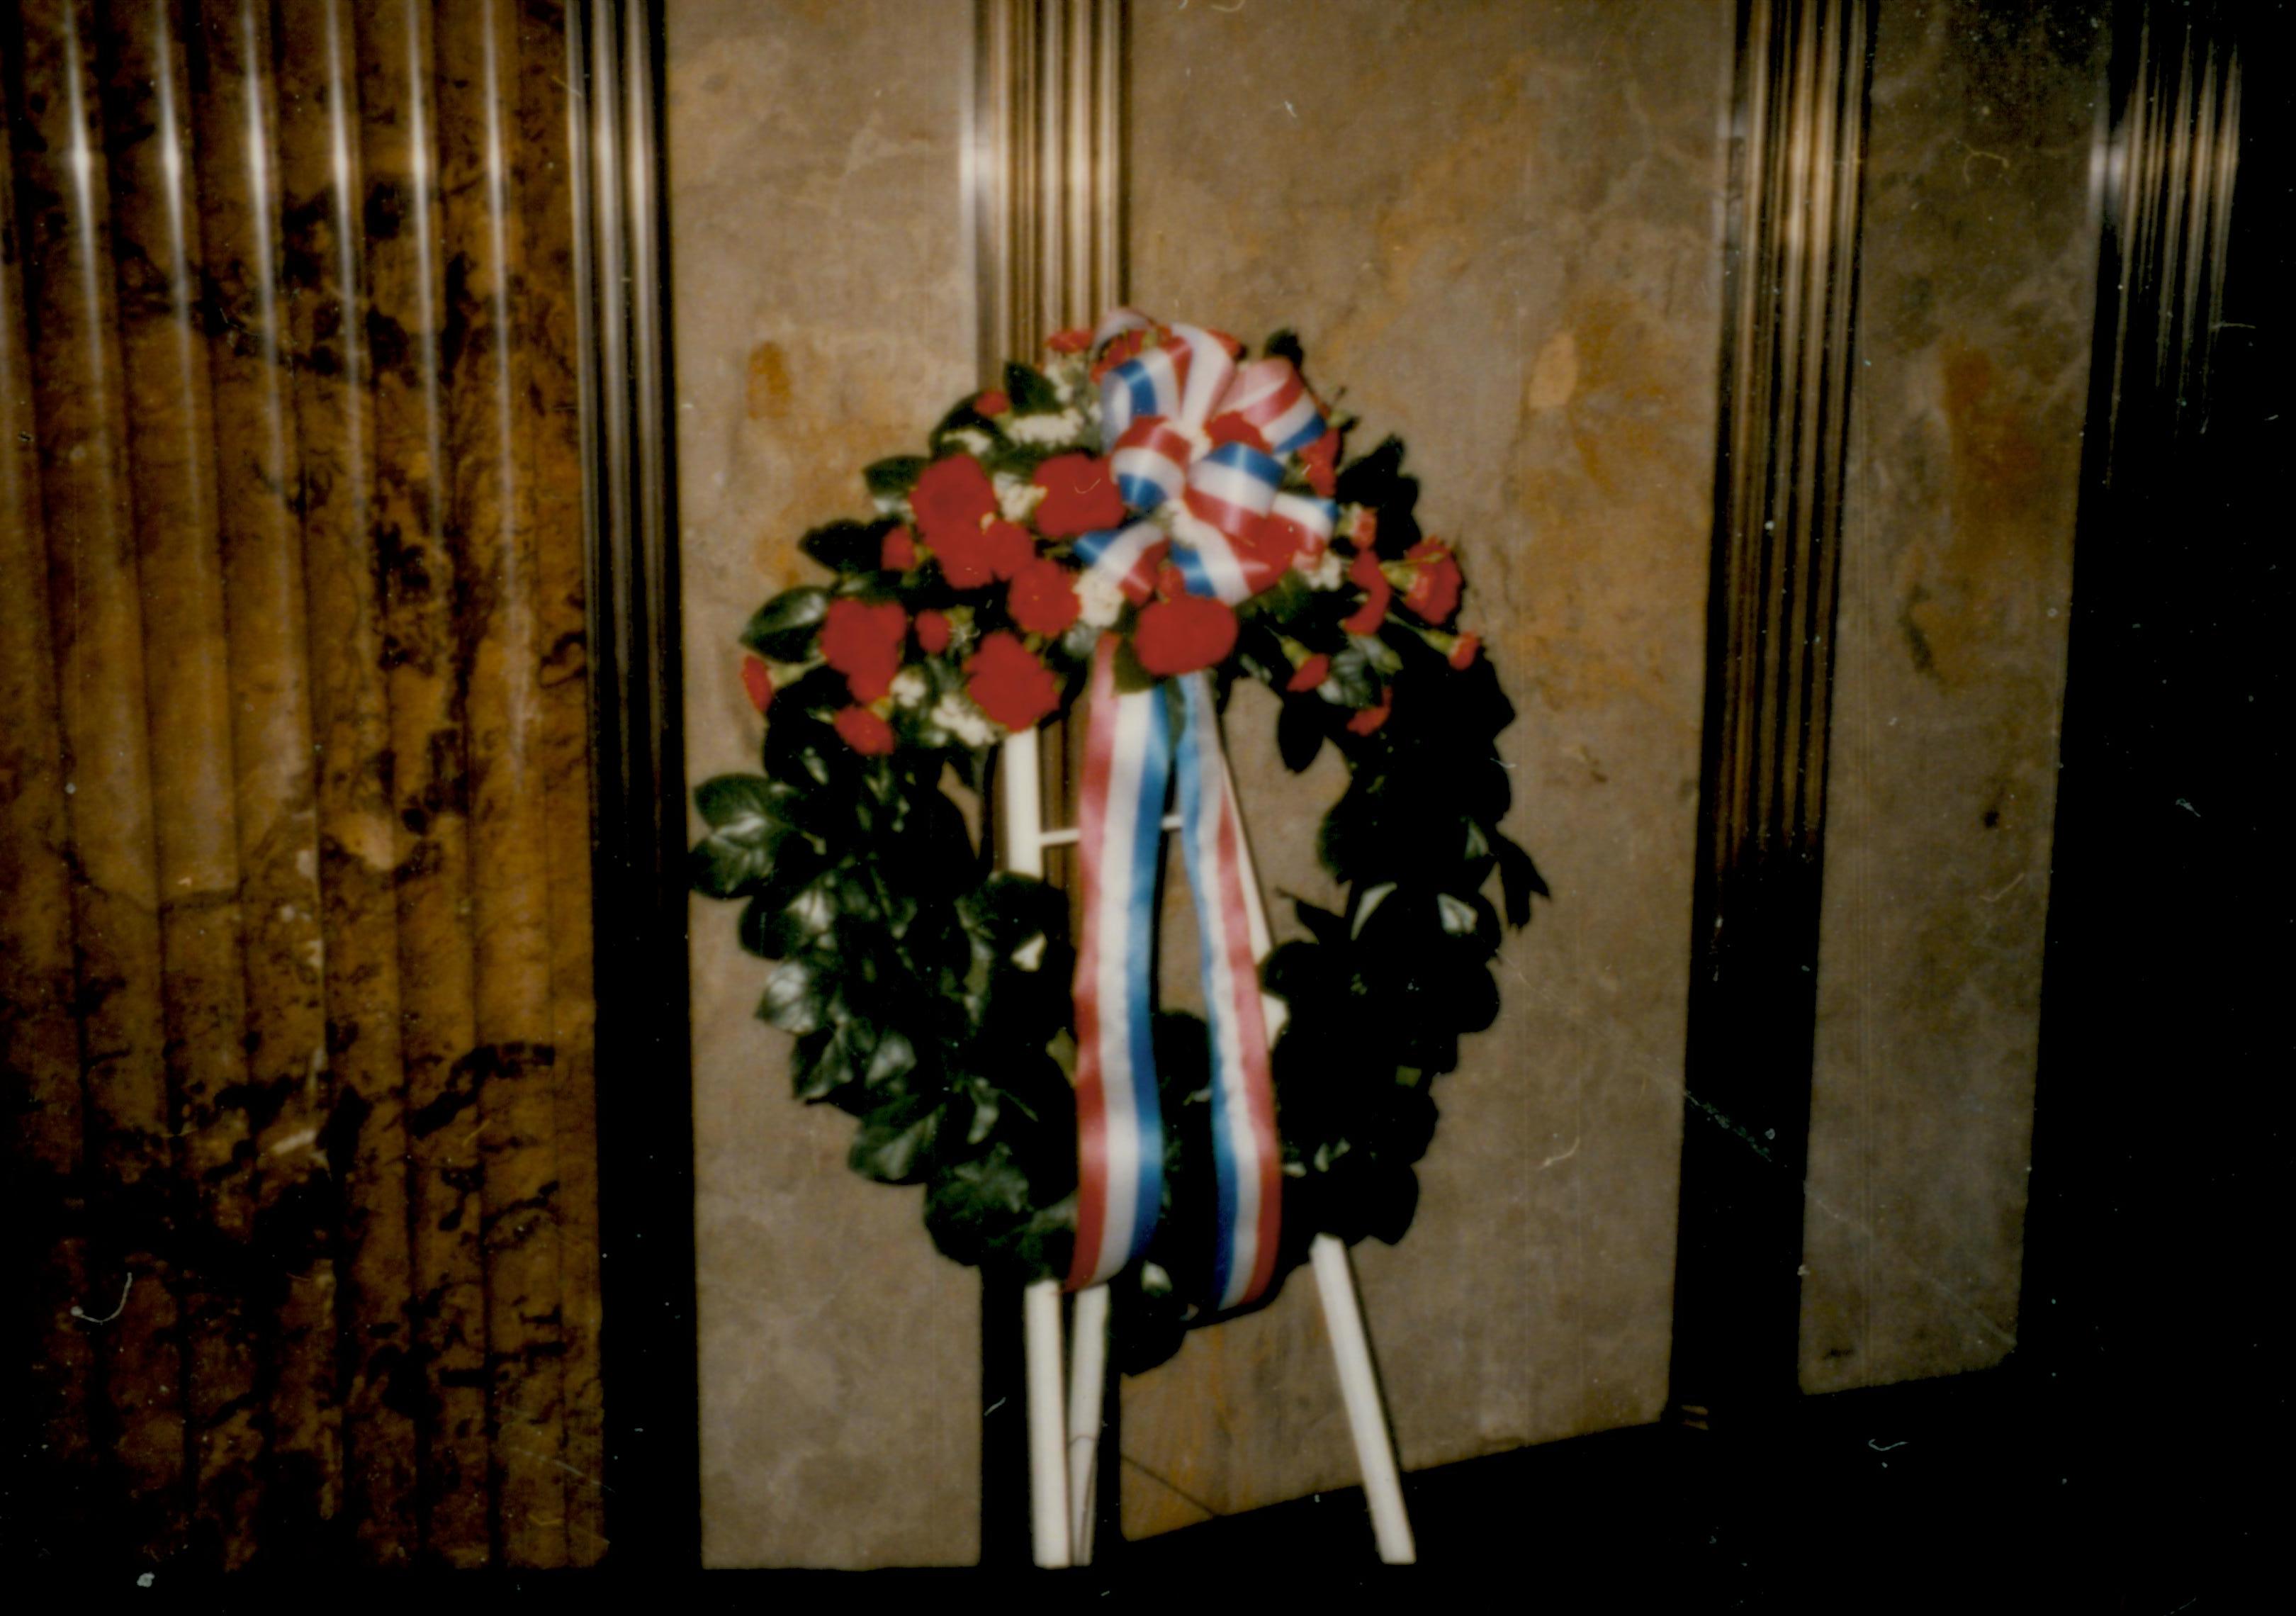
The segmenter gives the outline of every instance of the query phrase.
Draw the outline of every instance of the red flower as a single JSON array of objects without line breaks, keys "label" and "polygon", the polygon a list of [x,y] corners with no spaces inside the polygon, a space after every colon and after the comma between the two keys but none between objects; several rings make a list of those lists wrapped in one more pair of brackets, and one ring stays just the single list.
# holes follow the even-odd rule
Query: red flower
[{"label": "red flower", "polygon": [[1126,511],[1108,461],[1079,452],[1054,456],[1037,466],[1032,480],[1047,492],[1034,513],[1037,530],[1050,538],[1070,537],[1119,525]]},{"label": "red flower", "polygon": [[1377,511],[1366,508],[1358,511],[1352,536],[1355,544],[1359,550],[1368,552],[1374,548],[1378,526]]},{"label": "red flower", "polygon": [[946,578],[959,589],[979,587],[997,580],[1009,579],[1035,558],[1035,546],[1026,529],[1000,518],[966,533],[952,533],[946,541],[934,541]]},{"label": "red flower", "polygon": [[746,656],[742,666],[742,678],[745,690],[757,710],[762,714],[767,711],[775,693],[775,686],[770,669],[765,660],[754,656]]},{"label": "red flower", "polygon": [[1375,633],[1386,615],[1393,590],[1385,578],[1373,552],[1366,547],[1358,553],[1349,570],[1349,580],[1366,591],[1366,600],[1356,612],[1342,621],[1342,628],[1352,635]]},{"label": "red flower", "polygon": [[1472,632],[1460,637],[1448,659],[1449,664],[1453,669],[1464,671],[1472,665],[1480,651],[1480,636]]},{"label": "red flower", "polygon": [[1046,345],[1050,351],[1062,354],[1083,352],[1091,348],[1092,332],[1083,328],[1072,328],[1058,332],[1047,338]]},{"label": "red flower", "polygon": [[820,635],[820,650],[829,666],[846,675],[855,700],[865,703],[884,697],[900,665],[902,646],[908,628],[907,615],[897,603],[867,603],[843,596],[830,603]]},{"label": "red flower", "polygon": [[920,613],[915,621],[917,638],[922,648],[929,654],[938,654],[946,649],[951,638],[951,627],[947,617],[940,612],[928,610]]},{"label": "red flower", "polygon": [[1316,689],[1330,676],[1331,658],[1324,653],[1316,653],[1307,659],[1294,672],[1287,683],[1286,690],[1292,693],[1303,693]]},{"label": "red flower", "polygon": [[1001,630],[988,635],[965,665],[969,696],[989,718],[1013,732],[1029,730],[1059,707],[1059,682],[1013,634]]},{"label": "red flower", "polygon": [[1349,720],[1347,726],[1351,734],[1366,736],[1377,731],[1388,719],[1390,714],[1393,697],[1390,690],[1382,693],[1380,705],[1356,712]]},{"label": "red flower", "polygon": [[992,389],[982,392],[973,401],[973,410],[984,416],[996,416],[1009,413],[1012,407],[1009,396],[1000,390]]},{"label": "red flower", "polygon": [[1025,632],[1050,637],[1062,633],[1079,617],[1080,605],[1068,570],[1050,559],[1036,559],[1017,571],[1008,594],[1008,609],[1014,622]]},{"label": "red flower", "polygon": [[1429,539],[1409,549],[1405,559],[1413,566],[1414,575],[1405,596],[1405,605],[1429,624],[1439,627],[1456,612],[1463,587],[1463,578],[1448,547],[1439,540]]},{"label": "red flower", "polygon": [[917,554],[913,535],[906,526],[897,526],[883,537],[880,564],[882,570],[906,571],[917,564]]},{"label": "red flower", "polygon": [[1228,655],[1237,638],[1237,622],[1232,609],[1216,599],[1185,594],[1150,604],[1143,611],[1134,637],[1134,650],[1143,668],[1157,677],[1177,676],[1216,665]]},{"label": "red flower", "polygon": [[1137,356],[1145,345],[1147,331],[1136,327],[1121,332],[1112,339],[1091,369],[1092,378],[1096,381],[1109,370]]},{"label": "red flower", "polygon": [[872,756],[885,755],[895,750],[895,734],[886,720],[865,706],[849,706],[839,710],[833,721],[835,729],[851,748],[861,754]]},{"label": "red flower", "polygon": [[1336,462],[1341,445],[1341,434],[1337,428],[1328,428],[1318,439],[1300,451],[1303,469],[1311,487],[1317,495],[1327,499],[1333,496],[1336,482]]},{"label": "red flower", "polygon": [[911,505],[925,537],[936,551],[978,531],[982,520],[998,510],[996,492],[986,472],[972,456],[962,454],[940,459],[926,468],[910,494]]},{"label": "red flower", "polygon": [[1213,446],[1234,442],[1242,443],[1263,454],[1272,453],[1270,445],[1257,427],[1240,413],[1232,411],[1212,418],[1207,428],[1207,437]]}]

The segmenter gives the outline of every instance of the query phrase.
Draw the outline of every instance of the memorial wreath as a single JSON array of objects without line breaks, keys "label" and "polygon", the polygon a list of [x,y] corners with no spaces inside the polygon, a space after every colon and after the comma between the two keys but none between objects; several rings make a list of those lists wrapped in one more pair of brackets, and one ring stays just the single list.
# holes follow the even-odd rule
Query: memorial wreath
[{"label": "memorial wreath", "polygon": [[[1305,383],[1299,342],[1279,332],[1255,359],[1224,334],[1117,310],[1096,331],[1054,336],[1042,365],[1007,365],[1002,386],[960,401],[931,433],[929,454],[882,459],[864,471],[876,515],[815,529],[800,547],[835,576],[767,601],[743,631],[745,688],[767,719],[760,774],[714,777],[695,793],[707,832],[691,856],[699,890],[741,903],[740,941],[771,964],[758,1014],[794,1038],[795,1092],[858,1118],[850,1165],[873,1179],[924,1185],[924,1222],[945,1255],[1018,1277],[1115,1283],[1118,1361],[1136,1368],[1168,1354],[1187,1325],[1267,1299],[1318,1234],[1400,1239],[1437,1117],[1431,1079],[1456,1066],[1459,1038],[1493,1021],[1501,915],[1519,927],[1544,887],[1529,857],[1498,830],[1511,791],[1494,739],[1513,717],[1476,636],[1456,629],[1464,584],[1452,548],[1421,530],[1398,439],[1345,459],[1348,428]],[[1340,911],[1296,903],[1304,938],[1267,951],[1216,717],[1239,673],[1282,697],[1274,741],[1294,772],[1334,746],[1349,776],[1319,830],[1320,859],[1348,893]],[[1079,837],[1084,923],[1073,943],[1062,891],[998,869],[943,783],[952,775],[990,807],[996,748],[1083,703],[1086,724]],[[1198,922],[1208,1019],[1152,1008],[1153,923],[1168,792],[1176,792]]]}]

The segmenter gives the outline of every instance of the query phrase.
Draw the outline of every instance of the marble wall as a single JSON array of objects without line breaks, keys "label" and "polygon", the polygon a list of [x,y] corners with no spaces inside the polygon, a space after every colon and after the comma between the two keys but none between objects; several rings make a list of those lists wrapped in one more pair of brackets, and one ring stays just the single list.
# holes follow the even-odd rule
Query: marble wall
[{"label": "marble wall", "polygon": [[[1313,377],[1362,418],[1359,446],[1400,433],[1424,482],[1422,520],[1459,545],[1474,591],[1469,611],[1521,713],[1502,741],[1518,797],[1508,827],[1536,856],[1556,896],[1497,962],[1505,1008],[1436,1089],[1444,1119],[1425,1164],[1419,1219],[1402,1246],[1357,1248],[1363,1295],[1407,1468],[1656,1418],[1667,1385],[1718,343],[1720,213],[1732,21],[1726,4],[1283,4],[1213,6],[1144,0],[1132,11],[1131,294],[1139,307],[1256,337],[1286,323],[1300,332]],[[1355,1470],[1310,1280],[1302,1274],[1267,1310],[1195,1335],[1174,1362],[1126,1387],[1122,1515],[1128,1537],[1350,1481]],[[1251,736],[1272,721],[1247,690],[1229,717],[1241,792],[1267,891],[1333,901],[1313,853],[1314,824],[1341,783],[1335,759],[1296,783]]]},{"label": "marble wall", "polygon": [[1801,1382],[1814,1392],[1948,1373],[1997,1362],[2015,1343],[2078,480],[2095,289],[2096,230],[2087,178],[2103,102],[2106,38],[2100,6],[1884,4],[1873,89],[1853,443],[1846,510],[1805,1249]]},{"label": "marble wall", "polygon": [[[1444,1113],[1407,1242],[1356,1254],[1405,1464],[1414,1467],[1659,1417],[1667,1390],[1710,518],[1732,8],[1723,1],[1135,0],[1131,18],[1130,290],[1141,307],[1256,337],[1289,324],[1370,439],[1392,431],[1409,440],[1430,528],[1458,544],[1476,591],[1470,612],[1521,712],[1504,741],[1518,793],[1509,828],[1537,856],[1555,895],[1500,956],[1505,1013],[1438,1088]],[[2095,254],[2084,185],[2103,43],[2087,10],[1884,0],[1874,87],[1826,874],[1803,1340],[1803,1382],[1813,1391],[1953,1371],[1997,1359],[2013,1339],[2070,541]],[[852,465],[912,443],[973,370],[959,165],[972,7],[963,0],[673,0],[667,12],[690,770],[696,779],[749,762],[759,726],[739,690],[734,633],[758,601],[806,574],[793,538],[859,503]],[[722,906],[696,903],[693,943],[706,1558],[718,1565],[962,1563],[979,1548],[978,1284],[922,1237],[915,1199],[846,1172],[847,1120],[787,1098],[784,1040],[750,1017],[758,981]],[[1123,1393],[1121,1487],[1132,1537],[1348,1482],[1355,1469],[1306,1276],[1271,1308],[1209,1332]],[[1340,782],[1330,753],[1300,783],[1249,738],[1273,717],[1248,687],[1229,718],[1242,793],[1268,893],[1330,900],[1311,832]]]},{"label": "marble wall", "polygon": [[[794,542],[810,526],[866,506],[857,467],[914,445],[972,377],[972,282],[962,222],[958,140],[973,19],[970,0],[676,0],[665,9],[688,767],[692,779],[754,767],[761,722],[742,693],[736,634],[758,603],[812,572]],[[966,1564],[978,1554],[980,1346],[977,1276],[938,1257],[919,1226],[918,1192],[867,1184],[845,1168],[851,1119],[793,1103],[786,1074],[788,1039],[751,1017],[760,975],[736,945],[733,909],[696,898],[692,923],[704,1553],[709,1565]]]}]

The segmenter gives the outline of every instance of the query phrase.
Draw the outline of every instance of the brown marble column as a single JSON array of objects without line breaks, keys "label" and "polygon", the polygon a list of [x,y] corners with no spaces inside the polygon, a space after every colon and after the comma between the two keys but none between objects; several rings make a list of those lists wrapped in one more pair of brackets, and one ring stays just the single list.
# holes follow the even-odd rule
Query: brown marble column
[{"label": "brown marble column", "polygon": [[30,1278],[5,1339],[33,1393],[11,1417],[11,1497],[35,1497],[25,1543],[219,1566],[340,1556],[380,1563],[563,1565],[603,1553],[588,861],[589,738],[565,17],[560,1],[45,0],[0,15],[7,145],[0,193],[0,1074],[11,1112],[12,1237]]}]

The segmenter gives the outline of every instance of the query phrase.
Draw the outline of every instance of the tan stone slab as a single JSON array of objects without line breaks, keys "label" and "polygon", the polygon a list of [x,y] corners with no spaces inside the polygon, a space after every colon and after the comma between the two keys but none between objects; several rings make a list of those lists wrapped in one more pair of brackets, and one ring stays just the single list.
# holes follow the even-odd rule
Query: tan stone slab
[{"label": "tan stone slab", "polygon": [[[866,508],[859,467],[883,455],[909,451],[972,379],[972,291],[960,202],[959,144],[972,12],[964,0],[824,4],[683,0],[668,7],[668,98],[689,777],[755,767],[760,723],[739,685],[737,632],[758,603],[816,572],[794,543],[809,526]],[[976,1276],[939,1258],[920,1226],[918,1192],[867,1184],[845,1169],[851,1119],[794,1103],[785,1072],[789,1039],[751,1018],[763,973],[736,946],[734,908],[695,899],[692,927],[705,1561],[713,1566],[970,1563],[978,1554],[980,1335]]]},{"label": "tan stone slab", "polygon": [[[1504,1013],[1436,1090],[1445,1117],[1425,1166],[1419,1219],[1403,1246],[1357,1251],[1366,1309],[1406,1467],[1656,1418],[1666,1396],[1718,337],[1721,122],[1729,85],[1730,10],[1719,4],[1267,4],[1241,7],[1139,5],[1133,17],[1131,293],[1141,308],[1258,338],[1281,324],[1299,329],[1314,379],[1364,418],[1358,447],[1399,432],[1425,485],[1422,520],[1460,545],[1473,589],[1470,610],[1521,714],[1502,740],[1519,799],[1506,827],[1534,852],[1557,898],[1499,956]],[[1136,1537],[1349,1481],[1354,1467],[1308,1278],[1298,1276],[1273,1308],[1195,1336],[1176,1361],[1126,1388],[1124,1530]],[[1241,792],[1267,889],[1331,902],[1310,840],[1340,782],[1330,759],[1303,783],[1283,775],[1247,690],[1230,718]]]},{"label": "tan stone slab", "polygon": [[2061,14],[1889,4],[1881,12],[1866,184],[1857,401],[1846,509],[1808,1180],[1800,1374],[1816,1392],[1976,1368],[1999,1360],[2015,1342],[2077,489],[2098,246],[2087,201],[2092,132],[2103,88],[2105,29]]}]

